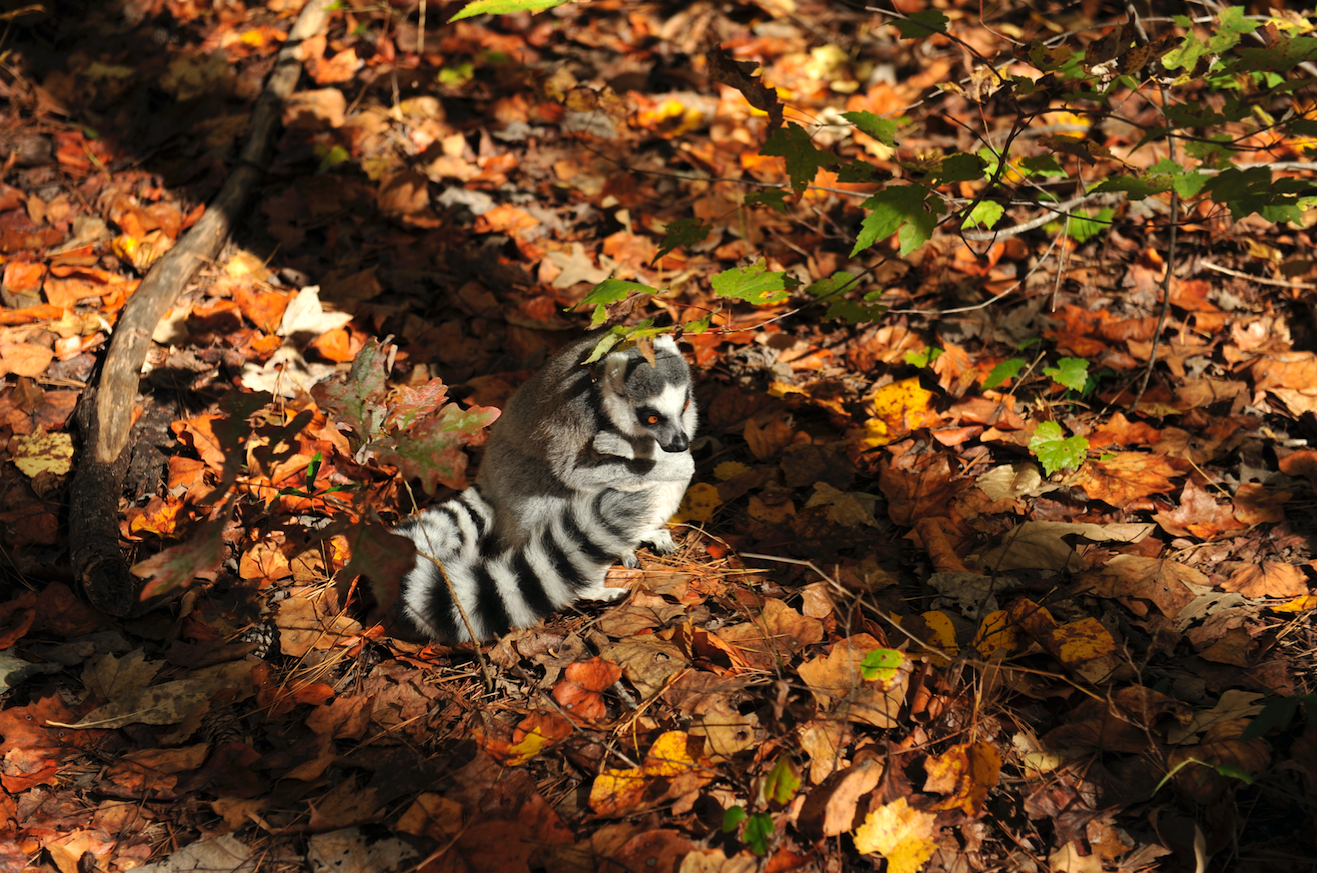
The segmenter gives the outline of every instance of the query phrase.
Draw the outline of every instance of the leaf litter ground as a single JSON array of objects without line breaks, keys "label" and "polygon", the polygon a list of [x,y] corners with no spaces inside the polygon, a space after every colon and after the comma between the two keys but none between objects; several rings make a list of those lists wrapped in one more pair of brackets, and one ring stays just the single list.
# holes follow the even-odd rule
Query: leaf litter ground
[{"label": "leaf litter ground", "polygon": [[[1313,357],[1307,229],[1205,210],[1182,229],[1180,257],[1211,255],[1226,272],[1176,273],[1153,385],[1136,400],[1131,384],[1152,354],[1165,244],[1153,214],[1125,208],[1106,234],[1046,227],[972,248],[951,236],[865,264],[894,311],[858,328],[780,306],[719,309],[711,332],[689,336],[703,414],[700,472],[681,510],[681,552],[611,576],[634,593],[622,606],[560,616],[482,649],[492,689],[472,649],[399,644],[373,624],[349,562],[375,570],[400,557],[361,520],[393,521],[467,478],[452,441],[400,442],[418,419],[476,446],[487,417],[580,320],[563,312],[609,276],[672,289],[651,303],[684,323],[717,307],[705,277],[762,258],[806,283],[831,278],[860,237],[897,231],[904,211],[865,227],[857,207],[875,186],[839,181],[825,164],[787,213],[741,206],[756,184],[782,185],[799,149],[758,149],[767,128],[737,89],[709,84],[702,67],[709,42],[759,64],[813,142],[894,170],[887,130],[816,126],[841,110],[903,116],[902,160],[939,147],[976,151],[961,96],[920,104],[934,88],[971,72],[949,42],[917,57],[884,20],[820,5],[664,9],[587,3],[544,15],[440,24],[353,6],[300,50],[307,69],[250,228],[161,324],[143,391],[144,434],[120,520],[123,543],[168,602],[128,621],[95,614],[74,595],[61,519],[74,444],[70,415],[141,272],[201,215],[299,2],[217,6],[172,0],[21,21],[3,81],[5,173],[0,199],[3,296],[5,601],[1,606],[0,870],[220,869],[633,870],[1186,870],[1311,869],[1317,731],[1304,708],[1312,676]],[[663,228],[692,214],[711,229],[665,252]],[[970,10],[952,32],[981,51],[998,39]],[[1040,338],[1059,358],[1051,368],[1011,360]],[[866,322],[877,310],[855,299],[827,314]],[[270,394],[252,406],[220,399],[236,385]],[[1002,20],[1016,29],[1040,26],[1017,9]],[[1076,401],[1087,372],[1108,379]],[[1250,283],[1262,263],[1284,280]]]}]

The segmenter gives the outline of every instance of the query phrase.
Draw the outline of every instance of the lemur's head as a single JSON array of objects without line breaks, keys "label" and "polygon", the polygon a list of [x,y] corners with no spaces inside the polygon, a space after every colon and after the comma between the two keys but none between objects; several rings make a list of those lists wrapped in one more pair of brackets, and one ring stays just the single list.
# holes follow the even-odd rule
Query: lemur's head
[{"label": "lemur's head", "polygon": [[629,437],[654,439],[665,452],[685,452],[698,424],[689,367],[670,335],[654,339],[654,365],[650,364],[636,347],[610,354],[605,358],[601,388],[604,411],[614,426]]}]

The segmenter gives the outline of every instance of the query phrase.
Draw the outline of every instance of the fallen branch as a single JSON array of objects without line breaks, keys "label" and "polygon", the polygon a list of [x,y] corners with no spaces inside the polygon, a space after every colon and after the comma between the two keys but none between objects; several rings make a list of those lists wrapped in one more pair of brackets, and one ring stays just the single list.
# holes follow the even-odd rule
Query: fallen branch
[{"label": "fallen branch", "polygon": [[283,103],[293,91],[302,71],[298,53],[301,43],[324,29],[331,0],[310,0],[300,14],[253,109],[251,135],[225,185],[199,221],[153,267],[126,304],[113,336],[97,387],[83,401],[88,407],[80,416],[83,444],[70,493],[69,539],[72,568],[92,606],[117,617],[129,614],[135,605],[138,586],[119,547],[118,504],[130,450],[131,419],[142,369],[156,326],[201,266],[215,258],[249,204],[267,165],[272,138],[282,112]]}]

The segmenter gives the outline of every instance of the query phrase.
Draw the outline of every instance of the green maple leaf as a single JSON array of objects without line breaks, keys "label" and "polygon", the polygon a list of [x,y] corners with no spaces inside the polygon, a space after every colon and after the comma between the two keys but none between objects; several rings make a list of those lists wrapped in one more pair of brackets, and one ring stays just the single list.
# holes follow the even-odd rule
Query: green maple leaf
[{"label": "green maple leaf", "polygon": [[814,146],[807,132],[799,124],[789,123],[784,127],[779,128],[772,133],[760,151],[761,155],[785,157],[787,175],[791,181],[791,187],[799,194],[812,182],[819,170],[840,163],[839,159],[830,153]]},{"label": "green maple leaf", "polygon": [[1021,358],[1010,358],[995,365],[983,382],[982,387],[986,390],[992,389],[1002,384],[1008,379],[1014,379],[1025,365],[1027,361]]},{"label": "green maple leaf", "polygon": [[1087,360],[1078,358],[1066,357],[1059,360],[1056,367],[1045,367],[1042,372],[1059,384],[1074,391],[1083,391],[1089,378],[1089,364]]},{"label": "green maple leaf", "polygon": [[909,39],[927,37],[935,33],[946,33],[949,20],[947,16],[938,10],[927,10],[913,13],[900,20],[893,22],[897,27],[902,39]]},{"label": "green maple leaf", "polygon": [[712,277],[711,283],[716,294],[722,297],[731,297],[744,300],[755,305],[775,304],[787,299],[789,290],[798,286],[800,282],[789,274],[768,271],[765,259],[761,258],[748,267],[730,269]]},{"label": "green maple leaf", "polygon": [[651,266],[659,261],[667,254],[679,247],[684,247],[688,248],[706,239],[710,232],[710,227],[695,219],[680,219],[669,223],[665,229],[665,235],[659,246],[658,252],[651,262]]},{"label": "green maple leaf", "polygon": [[1063,468],[1077,468],[1085,459],[1089,444],[1086,438],[1079,436],[1065,437],[1062,429],[1058,423],[1047,421],[1039,424],[1027,447],[1043,465],[1045,473],[1049,476]]},{"label": "green maple leaf", "polygon": [[931,237],[939,215],[945,212],[945,202],[921,185],[890,186],[870,197],[862,206],[870,211],[863,220],[851,258],[880,241],[897,232],[902,256],[916,249]]}]

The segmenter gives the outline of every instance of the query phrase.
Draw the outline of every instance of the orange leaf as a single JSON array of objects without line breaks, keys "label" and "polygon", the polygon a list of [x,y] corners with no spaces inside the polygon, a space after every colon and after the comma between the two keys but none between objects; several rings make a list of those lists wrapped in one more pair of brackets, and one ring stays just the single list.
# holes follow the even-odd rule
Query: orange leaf
[{"label": "orange leaf", "polygon": [[620,816],[693,791],[712,780],[715,774],[700,752],[701,741],[681,731],[671,731],[658,736],[640,768],[606,769],[597,776],[590,790],[589,805],[599,815]]},{"label": "orange leaf", "polygon": [[1090,499],[1101,500],[1112,506],[1121,507],[1154,494],[1172,491],[1175,487],[1168,479],[1182,474],[1165,457],[1133,452],[1122,452],[1104,460],[1098,460],[1087,462],[1074,479],[1074,484],[1083,490]]},{"label": "orange leaf", "polygon": [[925,791],[948,795],[931,807],[944,810],[961,809],[967,816],[977,817],[982,814],[988,792],[998,784],[1001,766],[1001,756],[990,743],[981,741],[953,746],[941,755],[928,760],[925,765],[927,779],[924,787]]},{"label": "orange leaf", "polygon": [[1299,566],[1271,561],[1265,561],[1258,564],[1248,564],[1235,571],[1220,587],[1227,592],[1237,592],[1248,598],[1279,597],[1293,597],[1309,593],[1306,578]]}]

